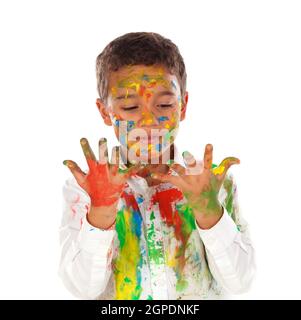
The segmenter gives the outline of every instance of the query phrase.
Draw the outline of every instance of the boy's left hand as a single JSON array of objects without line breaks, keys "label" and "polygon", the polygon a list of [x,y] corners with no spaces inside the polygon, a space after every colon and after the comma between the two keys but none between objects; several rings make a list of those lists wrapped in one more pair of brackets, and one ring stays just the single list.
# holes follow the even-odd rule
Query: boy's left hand
[{"label": "boy's left hand", "polygon": [[186,168],[176,163],[172,164],[171,168],[177,172],[178,176],[160,174],[158,173],[152,175],[153,178],[165,182],[169,182],[173,184],[181,190],[185,196],[189,204],[192,208],[196,219],[199,226],[204,229],[209,229],[219,221],[223,213],[223,209],[218,199],[218,195],[228,169],[234,164],[240,164],[240,159],[233,157],[227,157],[216,167],[212,169],[212,160],[213,146],[210,144],[206,144],[203,162],[197,162],[191,154],[187,151],[183,152],[183,156]]}]

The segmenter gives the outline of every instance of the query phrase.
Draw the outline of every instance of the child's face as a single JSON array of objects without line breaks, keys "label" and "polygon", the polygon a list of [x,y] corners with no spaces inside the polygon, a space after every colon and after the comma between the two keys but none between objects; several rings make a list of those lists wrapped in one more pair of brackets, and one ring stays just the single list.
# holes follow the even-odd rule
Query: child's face
[{"label": "child's face", "polygon": [[165,67],[161,66],[152,66],[136,65],[132,66],[124,67],[116,72],[111,73],[109,80],[109,88],[108,93],[107,106],[103,106],[98,100],[97,104],[107,125],[113,125],[116,136],[122,146],[126,148],[130,158],[136,157],[136,159],[150,163],[158,163],[157,160],[173,141],[177,133],[180,121],[184,120],[187,100],[187,92],[182,102],[180,86],[176,76],[169,73]]}]

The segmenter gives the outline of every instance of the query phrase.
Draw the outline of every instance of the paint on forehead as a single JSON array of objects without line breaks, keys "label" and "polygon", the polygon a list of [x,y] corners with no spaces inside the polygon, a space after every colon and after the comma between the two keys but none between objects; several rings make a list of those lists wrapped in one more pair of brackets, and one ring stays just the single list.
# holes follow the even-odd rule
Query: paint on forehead
[{"label": "paint on forehead", "polygon": [[134,88],[136,92],[142,84],[142,82],[146,82],[146,88],[152,88],[154,85],[159,84],[163,85],[165,87],[170,87],[169,81],[161,74],[149,76],[150,75],[140,74],[139,74],[134,76],[128,77],[117,82],[117,88]]},{"label": "paint on forehead", "polygon": [[113,97],[116,97],[117,93],[117,91],[116,87],[112,87],[111,89],[111,93]]},{"label": "paint on forehead", "polygon": [[144,96],[147,100],[153,95],[153,91],[148,89],[154,88],[157,85],[161,85],[166,88],[172,88],[176,90],[178,89],[174,80],[169,81],[164,75],[163,69],[159,69],[157,74],[149,75],[143,71],[139,73],[133,74],[123,79],[117,81],[117,84],[111,88],[111,93],[114,98],[117,96],[117,88],[122,88],[126,89],[125,99],[127,99],[129,93],[129,89],[132,89],[137,92],[139,96]]}]

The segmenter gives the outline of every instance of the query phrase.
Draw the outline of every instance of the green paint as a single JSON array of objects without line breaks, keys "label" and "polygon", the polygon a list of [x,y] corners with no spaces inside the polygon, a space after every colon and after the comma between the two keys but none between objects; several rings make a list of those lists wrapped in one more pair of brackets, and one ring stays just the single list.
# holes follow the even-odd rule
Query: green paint
[{"label": "green paint", "polygon": [[226,178],[224,181],[224,187],[227,193],[227,195],[225,201],[225,205],[226,209],[230,216],[233,216],[234,212],[234,208],[233,204],[234,200],[233,183],[229,178]]},{"label": "green paint", "polygon": [[115,226],[117,233],[120,244],[120,246],[121,250],[124,246],[125,242],[125,236],[126,224],[122,209],[117,212],[116,221],[116,228]]},{"label": "green paint", "polygon": [[193,211],[192,207],[186,203],[184,204],[176,204],[176,209],[177,209],[182,221],[183,222],[181,226],[183,234],[187,237],[191,234],[192,231],[196,229],[195,217]]},{"label": "green paint", "polygon": [[[218,199],[218,195],[220,190],[219,182],[215,176],[212,176],[211,180],[210,181],[210,185],[196,198],[198,199],[193,198],[193,197],[190,192],[184,192],[184,195],[192,208],[193,209],[197,211],[202,212],[207,215],[211,214],[215,214],[219,213],[221,204],[220,203]],[[215,164],[212,164],[212,168],[217,167]]]},{"label": "green paint", "polygon": [[176,289],[177,291],[181,291],[185,290],[188,286],[188,281],[182,278],[183,279],[179,279],[176,284]]},{"label": "green paint", "polygon": [[137,285],[133,293],[132,294],[132,300],[139,300],[142,290],[142,289],[141,285]]},{"label": "green paint", "polygon": [[151,221],[155,219],[155,216],[153,211],[152,210],[150,217],[150,219]]},{"label": "green paint", "polygon": [[164,259],[162,247],[162,241],[156,241],[155,243],[155,231],[154,222],[155,216],[153,211],[152,210],[150,217],[151,224],[147,231],[148,252],[148,253],[150,261],[154,262],[156,264],[162,264],[164,263]]},{"label": "green paint", "polygon": [[125,283],[130,283],[131,281],[132,280],[127,277],[125,277],[124,280]]},{"label": "green paint", "polygon": [[142,292],[141,283],[141,276],[142,256],[140,250],[140,236],[133,231],[133,227],[136,221],[132,211],[130,208],[123,207],[123,209],[117,212],[116,221],[116,229],[119,241],[119,250],[117,258],[114,261],[114,268],[111,269],[114,271],[116,293],[115,300],[138,300]]}]

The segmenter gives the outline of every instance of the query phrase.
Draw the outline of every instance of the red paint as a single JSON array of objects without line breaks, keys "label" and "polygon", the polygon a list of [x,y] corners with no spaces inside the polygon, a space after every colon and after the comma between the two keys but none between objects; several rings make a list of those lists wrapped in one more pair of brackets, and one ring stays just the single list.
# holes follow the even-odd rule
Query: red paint
[{"label": "red paint", "polygon": [[[156,192],[153,196],[152,198],[152,202],[155,203],[159,203],[160,213],[162,217],[166,222],[168,226],[170,226],[174,224],[173,209],[172,204],[176,201],[181,200],[183,199],[183,195],[181,191],[177,189],[173,188],[175,189],[170,189]],[[179,218],[176,218],[177,222]]]},{"label": "red paint", "polygon": [[89,195],[91,199],[91,205],[96,206],[109,206],[116,202],[119,198],[121,192],[123,188],[123,184],[116,185],[110,182],[107,173],[106,164],[100,164],[93,160],[88,159],[88,165],[90,169],[85,182],[86,186],[86,190]]},{"label": "red paint", "polygon": [[141,85],[139,86],[139,90],[138,94],[141,96],[143,96],[144,93],[146,88],[144,87],[146,86]]},{"label": "red paint", "polygon": [[75,204],[79,203],[80,199],[80,195],[78,194],[77,193],[75,200],[73,200],[71,206],[70,205],[71,211],[71,215],[74,220],[76,213],[76,209],[74,207]]},{"label": "red paint", "polygon": [[157,85],[157,81],[153,81],[153,82],[148,83],[147,87],[150,88],[152,88],[156,86]]},{"label": "red paint", "polygon": [[121,196],[122,196],[125,201],[127,207],[132,207],[134,211],[139,211],[139,207],[135,198],[133,194],[129,194],[124,191]]},{"label": "red paint", "polygon": [[177,252],[183,248],[183,252],[179,254],[178,259],[178,266],[181,273],[184,268],[185,264],[185,253],[187,241],[188,239],[182,231],[182,226],[183,222],[181,218],[177,209],[173,205],[174,203],[183,199],[183,194],[180,190],[173,188],[155,193],[152,199],[153,204],[158,202],[161,216],[166,222],[168,226],[173,226],[175,231],[175,236],[177,240],[181,243],[177,248]]}]

